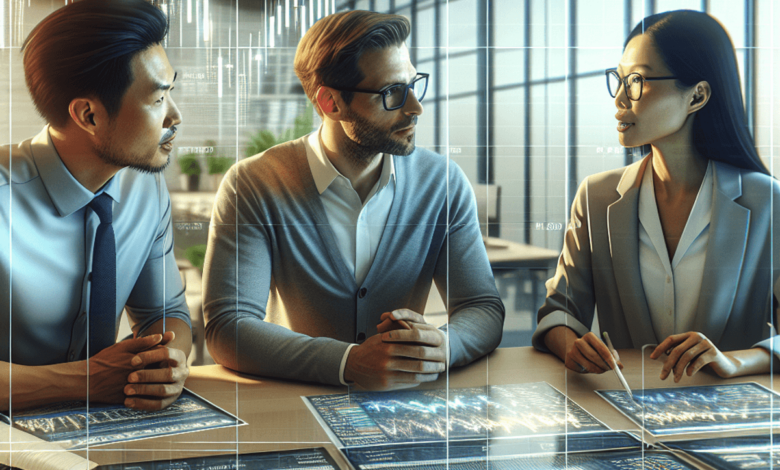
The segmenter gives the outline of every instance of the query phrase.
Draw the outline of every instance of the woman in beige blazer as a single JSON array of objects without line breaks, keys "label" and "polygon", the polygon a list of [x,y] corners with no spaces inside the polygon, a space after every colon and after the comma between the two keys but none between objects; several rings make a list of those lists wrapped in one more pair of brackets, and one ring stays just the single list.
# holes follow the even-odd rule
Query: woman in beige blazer
[{"label": "woman in beige blazer", "polygon": [[653,15],[640,22],[627,39],[619,68],[607,70],[608,90],[615,100],[620,142],[625,147],[649,146],[647,157],[629,166],[587,177],[577,191],[555,276],[547,282],[547,299],[540,309],[533,344],[538,349],[555,353],[571,371],[601,373],[612,368],[610,350],[590,331],[596,307],[601,331],[608,331],[616,348],[640,348],[648,344],[658,344],[650,357],[662,360],[661,379],[673,374],[677,383],[685,372],[690,376],[706,366],[723,378],[770,371],[772,353],[780,355],[780,340],[773,341],[776,306],[780,293],[780,217],[773,217],[780,209],[780,188],[758,156],[745,119],[734,48],[724,28],[708,14],[683,10]]}]

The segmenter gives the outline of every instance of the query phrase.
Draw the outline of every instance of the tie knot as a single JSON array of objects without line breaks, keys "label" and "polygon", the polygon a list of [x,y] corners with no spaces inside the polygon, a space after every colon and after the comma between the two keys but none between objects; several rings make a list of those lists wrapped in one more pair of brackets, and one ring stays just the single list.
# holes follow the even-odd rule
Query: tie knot
[{"label": "tie knot", "polygon": [[96,197],[89,203],[89,207],[97,214],[100,220],[101,224],[112,224],[112,198],[105,193],[103,193]]}]

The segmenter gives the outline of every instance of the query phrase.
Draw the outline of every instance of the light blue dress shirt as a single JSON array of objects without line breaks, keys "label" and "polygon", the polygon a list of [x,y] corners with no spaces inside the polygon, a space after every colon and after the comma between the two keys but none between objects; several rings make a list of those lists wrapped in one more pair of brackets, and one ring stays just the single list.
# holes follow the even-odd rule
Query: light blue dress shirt
[{"label": "light blue dress shirt", "polygon": [[[87,340],[91,266],[94,238],[100,218],[87,206],[95,195],[80,184],[65,167],[52,143],[47,127],[35,137],[16,145],[0,146],[0,297],[0,360],[25,365],[43,365],[79,360]],[[190,323],[182,284],[173,254],[173,247],[170,198],[160,174],[151,175],[123,168],[101,189],[113,199],[113,225],[116,239],[117,261],[116,326],[125,307],[134,332],[140,333],[162,318],[177,318]]]}]

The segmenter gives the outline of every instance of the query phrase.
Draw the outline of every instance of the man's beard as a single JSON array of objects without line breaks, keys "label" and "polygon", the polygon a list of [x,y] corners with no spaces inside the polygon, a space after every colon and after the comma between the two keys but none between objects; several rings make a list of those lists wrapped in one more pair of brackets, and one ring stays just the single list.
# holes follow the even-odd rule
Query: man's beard
[{"label": "man's beard", "polygon": [[163,164],[155,166],[149,163],[154,160],[156,154],[156,150],[147,155],[133,154],[124,154],[114,148],[113,139],[94,147],[94,151],[99,158],[104,162],[119,167],[128,167],[144,173],[154,174],[163,172],[170,162],[170,154]]},{"label": "man's beard", "polygon": [[400,140],[394,139],[391,135],[396,131],[410,126],[417,123],[417,116],[412,117],[405,121],[392,126],[389,130],[380,128],[351,110],[347,108],[343,111],[347,119],[352,123],[354,138],[349,136],[342,150],[344,156],[355,166],[359,168],[365,168],[377,154],[385,153],[393,155],[406,156],[412,153],[415,149],[414,138],[414,133]]}]

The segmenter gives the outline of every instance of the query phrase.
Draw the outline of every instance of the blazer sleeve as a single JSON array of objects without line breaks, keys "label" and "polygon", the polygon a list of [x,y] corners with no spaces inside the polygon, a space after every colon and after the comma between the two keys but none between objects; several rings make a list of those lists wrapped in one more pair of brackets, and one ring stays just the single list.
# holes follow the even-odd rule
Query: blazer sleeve
[{"label": "blazer sleeve", "polygon": [[780,184],[775,180],[771,180],[772,186],[772,195],[773,195],[770,212],[772,232],[771,236],[772,252],[772,269],[773,295],[771,300],[772,310],[771,314],[774,319],[774,331],[769,332],[770,337],[752,346],[762,348],[774,355],[774,367],[776,371],[780,366],[780,335],[777,335],[778,325],[780,322],[780,317],[777,312],[780,305]]},{"label": "blazer sleeve", "polygon": [[547,295],[544,303],[538,311],[537,327],[532,337],[532,345],[540,351],[549,352],[544,343],[544,337],[549,330],[558,326],[567,326],[581,336],[588,333],[593,320],[595,301],[591,260],[592,248],[589,221],[588,186],[589,182],[586,178],[579,187],[571,208],[571,217],[564,236],[564,243],[554,276],[546,282]]}]

